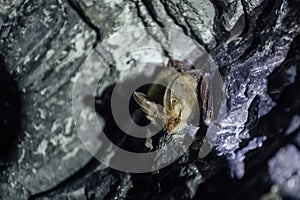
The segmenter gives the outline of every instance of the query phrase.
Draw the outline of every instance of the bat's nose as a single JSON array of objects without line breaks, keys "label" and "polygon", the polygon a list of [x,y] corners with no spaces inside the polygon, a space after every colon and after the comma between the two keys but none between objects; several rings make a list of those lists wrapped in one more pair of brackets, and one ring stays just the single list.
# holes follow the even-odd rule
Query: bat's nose
[{"label": "bat's nose", "polygon": [[168,133],[172,132],[174,128],[174,125],[169,123],[165,125],[165,128]]}]

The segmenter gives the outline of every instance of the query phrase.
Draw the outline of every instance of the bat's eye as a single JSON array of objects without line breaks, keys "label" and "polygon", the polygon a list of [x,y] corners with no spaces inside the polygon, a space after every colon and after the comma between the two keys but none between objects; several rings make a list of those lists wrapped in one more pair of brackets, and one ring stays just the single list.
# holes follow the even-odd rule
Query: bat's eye
[{"label": "bat's eye", "polygon": [[179,120],[176,116],[174,119],[174,122],[178,122]]}]

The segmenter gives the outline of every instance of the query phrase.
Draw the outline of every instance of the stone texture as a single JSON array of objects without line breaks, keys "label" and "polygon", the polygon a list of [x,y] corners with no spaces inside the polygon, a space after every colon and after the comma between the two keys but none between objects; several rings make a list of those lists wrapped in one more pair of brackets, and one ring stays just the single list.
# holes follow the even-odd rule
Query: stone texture
[{"label": "stone texture", "polygon": [[[300,99],[298,94],[300,82],[299,74],[300,32],[300,9],[298,0],[252,1],[241,0],[221,1],[156,0],[98,1],[86,0],[52,1],[39,0],[35,1],[0,1],[0,53],[5,58],[6,76],[11,76],[17,84],[22,105],[20,129],[18,144],[10,159],[1,160],[0,187],[0,199],[155,199],[159,197],[163,199],[205,199],[212,198],[235,199],[256,199],[272,196],[299,199],[299,173],[297,167],[300,161],[294,159],[299,153],[300,140],[299,129]],[[116,171],[104,166],[94,159],[82,145],[77,135],[72,110],[72,91],[75,82],[85,66],[91,65],[99,71],[108,68],[100,82],[97,93],[96,106],[101,119],[111,133],[119,133],[109,110],[111,87],[124,71],[133,67],[136,56],[159,62],[166,61],[161,57],[127,54],[120,58],[117,54],[132,46],[133,41],[121,40],[123,31],[139,30],[141,35],[151,44],[164,49],[168,48],[166,32],[162,28],[170,28],[190,36],[203,46],[209,52],[222,75],[226,97],[221,103],[221,112],[216,118],[222,125],[222,130],[213,126],[208,128],[207,137],[214,146],[214,151],[203,158],[199,158],[197,150],[191,149],[172,165],[152,173],[134,174]],[[135,148],[140,141],[129,139],[129,147]],[[0,106],[11,112],[15,111],[0,101]],[[185,47],[182,49],[190,56],[193,51]],[[12,84],[6,79],[2,79],[4,84]],[[166,141],[159,139],[158,146]],[[144,45],[143,41],[134,45]],[[11,102],[6,99],[2,102]],[[153,29],[147,29],[150,25]]]},{"label": "stone texture", "polygon": [[38,193],[53,187],[78,170],[92,157],[85,151],[77,137],[72,117],[71,101],[72,95],[72,77],[85,57],[92,48],[95,37],[95,32],[87,26],[69,6],[62,2],[34,1],[36,2],[25,2],[12,8],[13,12],[8,15],[1,28],[1,54],[5,56],[7,69],[14,77],[18,84],[22,100],[22,131],[17,150],[18,157],[7,170],[2,172],[1,176],[5,180],[1,185],[1,199],[25,199],[31,194]]}]

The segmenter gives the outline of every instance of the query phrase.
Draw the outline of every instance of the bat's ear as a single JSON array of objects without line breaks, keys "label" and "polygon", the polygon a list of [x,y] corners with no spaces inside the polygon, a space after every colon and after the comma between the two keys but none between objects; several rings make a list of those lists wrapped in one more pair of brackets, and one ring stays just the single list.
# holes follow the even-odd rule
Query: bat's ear
[{"label": "bat's ear", "polygon": [[164,107],[167,112],[171,112],[174,110],[174,106],[179,103],[180,103],[181,99],[184,99],[183,92],[183,86],[180,84],[176,84],[178,77],[177,77],[169,84],[167,89],[166,90],[164,95],[163,102]]},{"label": "bat's ear", "polygon": [[146,116],[149,120],[154,121],[156,117],[160,119],[163,120],[164,116],[163,109],[161,105],[157,104],[146,97],[146,95],[142,93],[138,92],[134,92],[133,96],[134,100],[138,103],[142,110],[145,112]]}]

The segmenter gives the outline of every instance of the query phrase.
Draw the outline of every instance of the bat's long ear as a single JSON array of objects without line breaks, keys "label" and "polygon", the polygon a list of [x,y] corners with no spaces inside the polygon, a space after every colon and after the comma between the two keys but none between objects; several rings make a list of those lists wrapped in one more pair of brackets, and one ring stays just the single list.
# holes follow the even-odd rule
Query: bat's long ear
[{"label": "bat's long ear", "polygon": [[165,92],[163,100],[164,107],[167,112],[171,112],[174,110],[174,106],[182,99],[184,99],[183,94],[183,89],[181,84],[175,84],[178,79],[179,78],[175,78],[169,85]]},{"label": "bat's long ear", "polygon": [[162,106],[148,99],[145,94],[138,92],[134,92],[133,96],[134,100],[138,103],[141,108],[145,113],[147,118],[151,121],[153,121],[158,118],[158,119],[162,120],[164,119],[164,115]]}]

